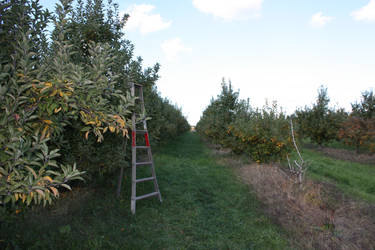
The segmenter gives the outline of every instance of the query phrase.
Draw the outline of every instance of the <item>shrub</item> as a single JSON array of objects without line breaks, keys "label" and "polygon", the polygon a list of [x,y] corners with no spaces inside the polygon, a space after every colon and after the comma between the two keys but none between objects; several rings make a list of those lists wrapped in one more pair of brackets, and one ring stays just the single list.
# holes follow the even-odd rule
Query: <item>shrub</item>
[{"label": "shrub", "polygon": [[320,145],[325,144],[333,140],[338,139],[338,132],[341,126],[342,122],[346,119],[347,115],[343,109],[336,110],[328,107],[329,102],[329,98],[327,93],[327,89],[321,86],[318,92],[317,102],[314,104],[312,108],[307,107],[306,106],[304,110],[300,109],[295,112],[296,119],[299,129],[298,133],[311,139],[311,141]]},{"label": "shrub", "polygon": [[283,112],[278,110],[275,102],[271,107],[267,104],[260,110],[253,110],[250,105],[248,100],[238,100],[239,93],[233,90],[230,82],[228,87],[223,79],[221,94],[216,99],[212,99],[210,105],[205,109],[201,118],[196,128],[199,133],[216,143],[229,148],[235,153],[245,153],[253,160],[257,162],[262,162],[277,161],[284,158],[289,150],[290,140],[288,123]]},{"label": "shrub", "polygon": [[224,145],[227,135],[227,130],[229,125],[234,121],[237,110],[239,108],[238,97],[239,93],[234,91],[230,81],[226,84],[224,77],[221,85],[222,89],[221,93],[217,97],[217,99],[212,99],[210,104],[204,111],[201,118],[196,127],[198,132],[203,134],[215,142]]},{"label": "shrub", "polygon": [[366,91],[362,93],[361,102],[352,104],[352,115],[355,116],[361,117],[365,119],[370,119],[375,118],[375,96],[372,90],[370,91]]},{"label": "shrub", "polygon": [[275,102],[272,107],[266,106],[261,110],[255,110],[250,112],[247,118],[237,118],[228,128],[228,141],[227,145],[231,147],[235,153],[245,153],[253,160],[257,162],[261,162],[278,161],[285,158],[290,149],[290,140],[288,122],[285,116],[282,112],[277,110],[277,106]]},{"label": "shrub", "polygon": [[69,165],[64,161],[67,157],[59,153],[60,149],[56,146],[61,139],[68,125],[76,124],[82,136],[88,137],[90,133],[94,134],[99,142],[103,140],[103,134],[107,131],[115,133],[120,133],[125,136],[129,127],[129,109],[135,101],[128,95],[124,96],[121,91],[114,90],[113,85],[117,77],[107,70],[114,58],[109,55],[110,48],[106,45],[90,44],[90,64],[84,67],[70,62],[71,46],[65,39],[65,19],[68,13],[68,9],[64,2],[62,6],[58,6],[57,11],[60,18],[54,23],[61,29],[57,40],[55,40],[54,55],[47,65],[38,66],[31,48],[30,33],[21,34],[12,56],[12,63],[8,64],[1,68],[0,96],[1,102],[0,125],[0,147],[2,151],[0,155],[0,204],[21,202],[30,205],[33,200],[35,204],[51,202],[53,197],[57,197],[59,193],[57,188],[61,186],[70,189],[66,182],[76,179],[82,179],[83,172],[78,171],[74,164]]},{"label": "shrub", "polygon": [[360,117],[350,116],[342,125],[342,127],[339,132],[339,136],[347,145],[354,146],[357,152],[362,148],[371,152],[375,152],[375,119],[365,119]]}]

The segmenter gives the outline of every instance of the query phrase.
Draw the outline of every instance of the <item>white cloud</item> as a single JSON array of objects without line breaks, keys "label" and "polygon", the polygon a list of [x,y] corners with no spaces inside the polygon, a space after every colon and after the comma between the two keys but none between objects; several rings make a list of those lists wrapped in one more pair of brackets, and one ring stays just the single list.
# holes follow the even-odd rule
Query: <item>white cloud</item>
[{"label": "white cloud", "polygon": [[311,19],[310,22],[310,26],[316,28],[320,28],[325,26],[326,24],[334,19],[333,17],[325,16],[324,16],[322,12],[317,12],[319,13],[314,14]]},{"label": "white cloud", "polygon": [[125,29],[130,31],[139,29],[141,34],[145,34],[165,29],[171,26],[172,21],[164,21],[160,15],[161,14],[153,14],[151,13],[155,6],[146,4],[139,5],[133,5],[125,11],[130,15],[128,22],[126,24]]},{"label": "white cloud", "polygon": [[182,42],[180,38],[176,38],[168,40],[167,40],[162,43],[161,47],[168,61],[174,61],[178,58],[179,54],[188,52],[189,54],[192,50],[192,49],[188,47],[185,46]]},{"label": "white cloud", "polygon": [[360,21],[375,21],[375,0],[370,0],[370,2],[368,4],[361,8],[357,10],[352,12],[351,15],[355,20]]},{"label": "white cloud", "polygon": [[225,20],[240,20],[244,19],[260,17],[260,12],[262,5],[263,0],[230,0],[232,1],[224,0],[193,0],[193,4],[196,8],[202,12],[214,15],[216,17],[221,18]]}]

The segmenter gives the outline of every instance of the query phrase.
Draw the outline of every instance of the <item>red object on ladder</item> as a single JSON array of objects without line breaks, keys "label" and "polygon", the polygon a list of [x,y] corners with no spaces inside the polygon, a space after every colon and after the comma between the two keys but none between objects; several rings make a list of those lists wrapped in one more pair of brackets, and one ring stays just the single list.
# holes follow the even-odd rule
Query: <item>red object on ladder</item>
[{"label": "red object on ladder", "polygon": [[150,147],[148,146],[150,146],[148,134],[146,131],[145,136],[145,140],[146,146]]},{"label": "red object on ladder", "polygon": [[135,147],[136,144],[135,140],[136,138],[135,131],[132,131],[132,147]]}]

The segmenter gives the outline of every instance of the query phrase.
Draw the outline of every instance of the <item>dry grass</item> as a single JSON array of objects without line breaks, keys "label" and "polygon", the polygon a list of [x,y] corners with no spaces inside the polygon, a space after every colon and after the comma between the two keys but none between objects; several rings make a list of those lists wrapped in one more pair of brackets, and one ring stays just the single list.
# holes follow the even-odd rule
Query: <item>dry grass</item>
[{"label": "dry grass", "polygon": [[265,212],[279,224],[293,235],[293,242],[297,248],[308,249],[375,249],[375,206],[352,200],[341,193],[334,185],[325,183],[318,183],[307,179],[303,185],[295,184],[285,172],[277,165],[244,164],[239,158],[233,156],[226,150],[218,149],[214,146],[211,146],[214,154],[220,157],[220,161],[226,165],[232,166],[240,180],[251,186],[256,195],[263,203]]}]

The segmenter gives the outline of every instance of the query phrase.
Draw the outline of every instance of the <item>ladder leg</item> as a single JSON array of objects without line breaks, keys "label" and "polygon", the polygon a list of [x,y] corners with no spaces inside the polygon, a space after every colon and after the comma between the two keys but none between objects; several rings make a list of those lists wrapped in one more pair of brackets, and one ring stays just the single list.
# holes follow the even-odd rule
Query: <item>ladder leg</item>
[{"label": "ladder leg", "polygon": [[[133,214],[135,214],[136,208],[136,151],[135,147],[132,147],[132,186],[131,203],[131,210]],[[133,137],[135,141],[135,136],[133,136]],[[135,134],[134,131],[133,133]]]},{"label": "ladder leg", "polygon": [[153,182],[154,184],[154,189],[157,193],[158,191],[158,197],[160,202],[162,202],[161,192],[160,192],[157,181],[156,176],[154,164],[152,155],[151,148],[150,148],[146,151],[148,151],[148,156],[151,162],[152,162],[151,169],[152,175],[154,178]]},{"label": "ladder leg", "polygon": [[[132,116],[132,181],[131,200],[131,210],[132,214],[135,214],[136,210],[136,175],[137,177],[136,170],[136,147],[135,149],[136,141],[136,126],[135,122],[136,120],[135,113],[133,113]],[[131,92],[132,96],[135,96],[135,91],[134,82],[132,85]]]}]

